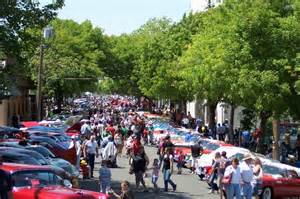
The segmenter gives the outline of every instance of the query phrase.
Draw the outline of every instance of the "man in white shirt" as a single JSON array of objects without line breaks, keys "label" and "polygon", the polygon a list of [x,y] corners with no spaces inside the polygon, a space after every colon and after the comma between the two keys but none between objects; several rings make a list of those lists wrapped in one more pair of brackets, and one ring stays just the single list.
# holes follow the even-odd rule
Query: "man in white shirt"
[{"label": "man in white shirt", "polygon": [[83,151],[84,153],[84,158],[87,158],[90,168],[90,174],[91,178],[93,178],[93,174],[95,159],[95,155],[98,159],[99,154],[98,153],[98,147],[97,143],[95,139],[95,136],[91,136],[89,140],[85,143]]},{"label": "man in white shirt", "polygon": [[241,169],[242,185],[242,189],[243,197],[246,199],[252,199],[252,187],[251,183],[253,179],[253,172],[251,164],[252,164],[253,159],[251,155],[252,154],[246,154],[243,160],[244,161],[241,165]]},{"label": "man in white shirt", "polygon": [[88,136],[91,134],[91,128],[89,124],[91,122],[88,121],[84,122],[85,123],[81,126],[81,130],[79,131],[81,131],[81,135]]}]

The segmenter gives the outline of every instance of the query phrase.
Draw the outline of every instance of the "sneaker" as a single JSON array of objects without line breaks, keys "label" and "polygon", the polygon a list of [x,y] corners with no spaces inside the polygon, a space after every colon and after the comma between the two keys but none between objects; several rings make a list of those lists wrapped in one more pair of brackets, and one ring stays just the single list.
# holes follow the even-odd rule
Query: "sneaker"
[{"label": "sneaker", "polygon": [[177,185],[174,185],[173,190],[175,192],[177,188]]}]

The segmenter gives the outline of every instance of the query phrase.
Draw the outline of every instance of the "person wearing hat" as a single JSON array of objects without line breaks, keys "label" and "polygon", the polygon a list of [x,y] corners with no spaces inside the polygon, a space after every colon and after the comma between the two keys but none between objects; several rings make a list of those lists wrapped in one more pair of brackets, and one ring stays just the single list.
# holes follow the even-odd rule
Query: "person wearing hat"
[{"label": "person wearing hat", "polygon": [[251,154],[246,154],[243,159],[243,161],[241,165],[241,172],[242,184],[241,189],[242,187],[242,193],[245,199],[252,199],[252,187],[251,183],[253,180],[253,174],[252,163],[254,158],[253,158]]}]

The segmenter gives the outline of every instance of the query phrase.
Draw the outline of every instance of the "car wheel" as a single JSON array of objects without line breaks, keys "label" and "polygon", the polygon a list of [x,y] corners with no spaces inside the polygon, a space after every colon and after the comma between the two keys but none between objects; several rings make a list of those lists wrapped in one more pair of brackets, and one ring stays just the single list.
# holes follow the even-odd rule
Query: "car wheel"
[{"label": "car wheel", "polygon": [[265,189],[264,187],[262,194],[261,199],[272,199],[272,191],[270,187],[266,187]]}]

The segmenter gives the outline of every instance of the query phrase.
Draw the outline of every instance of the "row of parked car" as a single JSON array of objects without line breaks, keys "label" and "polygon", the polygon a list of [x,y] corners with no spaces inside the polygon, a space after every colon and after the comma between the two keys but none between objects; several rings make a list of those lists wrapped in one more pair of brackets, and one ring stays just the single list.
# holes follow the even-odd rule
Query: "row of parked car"
[{"label": "row of parked car", "polygon": [[10,127],[0,126],[0,156],[4,162],[0,168],[12,174],[13,192],[14,199],[29,198],[49,199],[51,197],[59,199],[80,198],[108,199],[110,195],[79,189],[79,181],[80,171],[75,167],[76,161],[76,149],[73,142],[66,132],[68,128],[65,126],[47,127],[35,122],[24,122],[22,130]]},{"label": "row of parked car", "polygon": [[279,161],[268,158],[261,154],[254,153],[245,148],[237,147],[221,141],[211,139],[203,138],[196,132],[184,128],[172,126],[167,120],[154,115],[146,115],[153,129],[153,136],[155,141],[157,142],[168,134],[175,146],[175,158],[179,151],[184,153],[186,162],[188,162],[190,158],[191,152],[190,146],[194,144],[197,141],[201,141],[201,144],[204,150],[203,155],[198,158],[196,172],[202,178],[210,175],[212,163],[216,153],[226,151],[228,159],[238,158],[241,162],[246,154],[250,154],[254,157],[258,157],[262,161],[264,174],[263,177],[263,189],[261,198],[266,199],[288,198],[293,197],[300,197],[300,169],[296,167],[280,163]]}]

